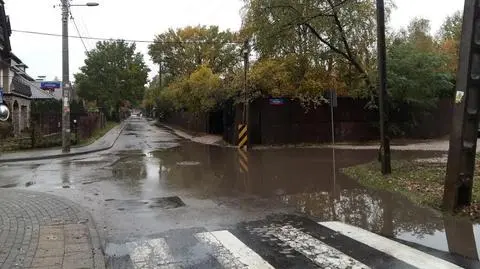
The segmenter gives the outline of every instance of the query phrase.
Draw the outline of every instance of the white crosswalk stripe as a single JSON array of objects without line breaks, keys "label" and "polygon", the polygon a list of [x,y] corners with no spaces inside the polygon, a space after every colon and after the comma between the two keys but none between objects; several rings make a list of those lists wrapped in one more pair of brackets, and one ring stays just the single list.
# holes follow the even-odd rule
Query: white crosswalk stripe
[{"label": "white crosswalk stripe", "polygon": [[402,244],[378,235],[362,229],[346,224],[339,222],[320,222],[319,224],[373,248],[392,256],[406,263],[421,269],[429,269],[433,268],[438,269],[458,269],[463,268],[449,262]]},{"label": "white crosswalk stripe", "polygon": [[[174,259],[167,243],[164,238],[156,238],[158,239],[144,240],[136,242],[130,242],[125,244],[125,253],[123,254],[129,255],[131,261],[134,269],[154,268],[163,269],[180,269],[179,265],[174,263]],[[107,254],[115,249],[120,247],[119,245],[109,244],[107,247],[106,252]]]},{"label": "white crosswalk stripe", "polygon": [[[174,241],[174,237],[168,236],[161,238],[131,242],[121,245],[107,244],[106,254],[123,247],[121,255],[114,255],[125,257],[134,269],[147,268],[172,269],[187,267],[196,268],[201,263],[203,268],[210,268],[209,262],[213,262],[215,268],[220,267],[230,269],[275,269],[274,265],[283,268],[283,262],[295,264],[299,262],[310,268],[352,269],[387,268],[391,267],[393,262],[397,268],[408,266],[421,269],[457,269],[462,267],[423,252],[395,241],[353,226],[339,222],[318,222],[322,227],[305,226],[305,227],[283,223],[265,223],[248,227],[244,232],[226,230],[207,232],[192,232],[188,234],[192,241],[185,246]],[[363,247],[363,255],[357,251]],[[304,229],[321,229],[310,231]],[[328,239],[323,237],[332,234]],[[169,243],[174,244],[170,249]],[[338,234],[344,235],[339,238]],[[352,242],[355,248],[351,246]]]},{"label": "white crosswalk stripe", "polygon": [[333,248],[325,244],[319,240],[309,235],[294,227],[288,225],[280,227],[267,229],[274,236],[287,244],[298,252],[304,255],[322,268],[354,269],[365,269],[370,267]]},{"label": "white crosswalk stripe", "polygon": [[214,232],[199,233],[194,236],[211,247],[217,260],[226,268],[269,269],[275,269],[271,265],[243,243],[236,237],[228,231],[218,231]]}]

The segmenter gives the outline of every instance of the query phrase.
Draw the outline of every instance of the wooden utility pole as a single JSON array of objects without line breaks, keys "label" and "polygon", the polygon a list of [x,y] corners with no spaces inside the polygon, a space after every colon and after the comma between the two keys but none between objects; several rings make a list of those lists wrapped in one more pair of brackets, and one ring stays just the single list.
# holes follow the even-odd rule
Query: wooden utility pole
[{"label": "wooden utility pole", "polygon": [[459,64],[456,83],[456,93],[453,114],[452,130],[450,136],[450,145],[448,157],[447,171],[445,183],[443,205],[446,210],[453,211],[471,203],[477,141],[478,129],[480,93],[480,26],[480,11],[479,0],[465,0],[465,5],[464,12]]},{"label": "wooden utility pole", "polygon": [[70,8],[68,0],[62,0],[62,107],[62,151],[65,153],[70,152],[70,136],[71,132],[70,127],[70,92],[69,69],[69,49],[68,30],[69,8]]},{"label": "wooden utility pole", "polygon": [[244,102],[245,100],[244,114],[243,119],[244,117],[244,124],[246,125],[247,129],[247,148],[251,148],[250,133],[250,129],[251,129],[249,117],[250,117],[249,112],[250,106],[250,102],[248,96],[248,72],[249,66],[250,46],[248,38],[244,43],[243,53],[244,61]]},{"label": "wooden utility pole", "polygon": [[387,76],[386,55],[385,32],[385,13],[384,0],[376,0],[377,8],[377,44],[378,60],[379,86],[378,90],[379,98],[380,135],[381,143],[380,154],[382,174],[391,174],[391,167],[390,144],[388,133],[388,108],[386,100],[387,98]]}]

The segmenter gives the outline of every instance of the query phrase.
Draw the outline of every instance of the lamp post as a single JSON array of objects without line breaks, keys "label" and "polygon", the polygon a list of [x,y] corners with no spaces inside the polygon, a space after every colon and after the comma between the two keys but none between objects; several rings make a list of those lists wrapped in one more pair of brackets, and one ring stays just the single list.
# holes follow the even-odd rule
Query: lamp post
[{"label": "lamp post", "polygon": [[79,4],[70,4],[70,0],[61,0],[62,4],[62,100],[63,104],[62,113],[62,151],[66,153],[70,152],[70,143],[71,145],[70,136],[71,132],[70,125],[70,96],[71,84],[69,78],[69,51],[68,28],[68,20],[71,6],[86,6],[91,7],[100,5],[94,2],[90,2],[85,4],[77,5]]}]

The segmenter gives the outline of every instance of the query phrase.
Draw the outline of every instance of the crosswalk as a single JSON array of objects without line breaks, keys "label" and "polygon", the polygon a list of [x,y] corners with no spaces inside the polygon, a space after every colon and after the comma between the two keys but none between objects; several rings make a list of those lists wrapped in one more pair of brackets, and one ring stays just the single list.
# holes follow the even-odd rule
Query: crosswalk
[{"label": "crosswalk", "polygon": [[193,231],[188,235],[176,236],[166,235],[161,238],[148,239],[124,244],[122,253],[113,253],[119,249],[119,245],[109,244],[106,251],[111,257],[110,262],[110,268],[154,268],[165,269],[202,268],[255,269],[300,268],[305,269],[312,268],[349,269],[390,268],[453,269],[462,267],[451,262],[431,255],[389,239],[359,228],[339,222],[323,222],[315,223],[311,221],[266,222],[260,221],[242,224],[232,229],[213,231]]}]

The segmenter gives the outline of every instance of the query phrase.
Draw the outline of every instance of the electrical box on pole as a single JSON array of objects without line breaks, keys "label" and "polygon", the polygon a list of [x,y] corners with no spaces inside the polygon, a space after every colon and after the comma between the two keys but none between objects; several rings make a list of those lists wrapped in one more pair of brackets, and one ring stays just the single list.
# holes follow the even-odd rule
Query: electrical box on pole
[{"label": "electrical box on pole", "polygon": [[443,205],[446,210],[453,211],[471,203],[478,130],[480,99],[480,0],[465,0],[462,34],[460,46],[460,56],[456,84],[456,91],[454,103],[453,120],[450,138],[450,144],[446,177],[445,184]]}]

